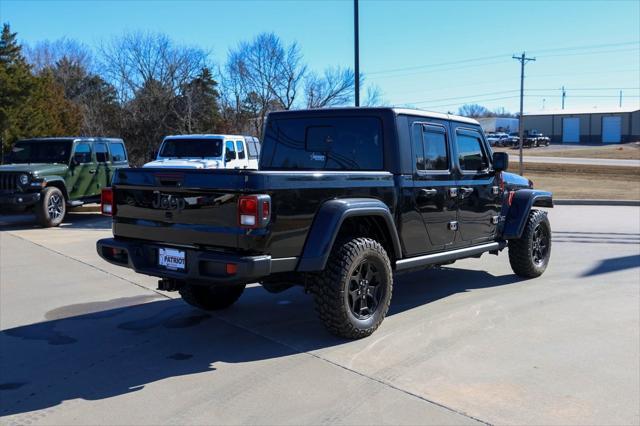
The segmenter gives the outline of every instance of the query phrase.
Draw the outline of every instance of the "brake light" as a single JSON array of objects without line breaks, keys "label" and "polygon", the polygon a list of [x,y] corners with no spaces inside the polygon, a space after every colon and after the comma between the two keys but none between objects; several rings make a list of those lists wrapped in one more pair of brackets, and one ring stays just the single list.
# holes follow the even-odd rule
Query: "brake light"
[{"label": "brake light", "polygon": [[238,222],[241,227],[252,228],[257,228],[266,226],[269,222],[270,218],[270,207],[271,201],[269,195],[251,195],[249,196],[241,196],[238,200]]},{"label": "brake light", "polygon": [[113,192],[112,188],[108,187],[102,189],[101,196],[101,214],[109,216],[114,216],[116,212],[116,207],[114,201]]}]

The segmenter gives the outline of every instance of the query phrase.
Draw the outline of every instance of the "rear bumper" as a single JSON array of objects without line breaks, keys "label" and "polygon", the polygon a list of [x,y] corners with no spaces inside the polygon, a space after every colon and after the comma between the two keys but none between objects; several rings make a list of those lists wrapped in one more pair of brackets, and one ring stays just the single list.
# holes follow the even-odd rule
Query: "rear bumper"
[{"label": "rear bumper", "polygon": [[20,193],[0,194],[0,205],[19,206],[30,206],[36,204],[41,198],[40,192],[36,192],[34,193]]},{"label": "rear bumper", "polygon": [[[272,259],[270,255],[245,256],[209,251],[138,241],[121,240],[112,238],[98,240],[96,246],[98,254],[106,261],[115,265],[127,267],[139,273],[156,277],[188,281],[198,281],[203,284],[241,284],[254,282],[273,273],[291,271],[295,270],[298,259],[294,257],[288,258]],[[158,265],[158,248],[176,248],[185,252],[186,258],[186,266],[184,271],[175,271],[167,269]],[[227,273],[227,264],[235,265],[236,272],[232,274]]]}]

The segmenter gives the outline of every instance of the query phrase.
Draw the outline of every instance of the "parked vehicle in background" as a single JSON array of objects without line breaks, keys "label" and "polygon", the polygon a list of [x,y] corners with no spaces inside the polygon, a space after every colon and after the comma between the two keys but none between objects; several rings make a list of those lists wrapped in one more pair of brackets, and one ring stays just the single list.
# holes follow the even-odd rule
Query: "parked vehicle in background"
[{"label": "parked vehicle in background", "polygon": [[143,167],[169,168],[218,169],[257,169],[260,150],[260,143],[257,138],[250,136],[211,134],[205,135],[190,135],[168,136],[164,138],[155,160],[144,165]]},{"label": "parked vehicle in background", "polygon": [[113,215],[113,237],[97,241],[97,253],[108,262],[160,278],[159,289],[179,292],[187,303],[202,309],[217,310],[229,307],[239,298],[247,284],[258,281],[270,292],[278,292],[299,284],[314,294],[317,313],[330,332],[346,338],[362,338],[376,331],[389,309],[395,273],[451,263],[455,260],[489,253],[496,254],[508,246],[510,266],[517,275],[530,278],[543,274],[551,253],[551,229],[546,213],[533,206],[552,207],[552,193],[533,189],[532,181],[508,172],[508,153],[492,152],[477,121],[463,117],[415,110],[386,108],[343,108],[319,110],[271,112],[266,122],[259,170],[222,170],[212,173],[186,169],[169,173],[147,168],[119,170],[112,187],[103,191],[102,210]]},{"label": "parked vehicle in background", "polygon": [[495,146],[507,146],[508,144],[509,135],[507,133],[501,132],[496,132],[493,137],[496,138]]},{"label": "parked vehicle in background", "polygon": [[490,145],[491,146],[495,146],[498,144],[499,140],[495,133],[487,133],[485,134],[486,140]]},{"label": "parked vehicle in background", "polygon": [[540,132],[534,129],[532,130],[525,130],[525,134],[523,146],[529,147],[548,146],[550,143],[550,138],[544,135]]},{"label": "parked vehicle in background", "polygon": [[505,142],[505,146],[509,146],[515,148],[519,147],[519,140],[520,140],[518,132],[512,132],[508,134],[508,137]]},{"label": "parked vehicle in background", "polygon": [[39,224],[45,227],[57,226],[63,221],[68,207],[76,207],[88,203],[99,202],[102,188],[109,186],[115,171],[128,166],[127,153],[123,139],[59,137],[61,138],[41,138],[21,140],[16,143],[0,169],[0,207],[4,210],[15,209],[20,210],[33,209]]}]

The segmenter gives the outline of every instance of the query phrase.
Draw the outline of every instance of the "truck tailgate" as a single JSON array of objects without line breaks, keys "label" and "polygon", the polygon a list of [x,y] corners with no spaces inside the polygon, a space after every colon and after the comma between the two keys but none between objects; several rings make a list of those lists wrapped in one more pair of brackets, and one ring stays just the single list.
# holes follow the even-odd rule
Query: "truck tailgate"
[{"label": "truck tailgate", "polygon": [[182,245],[203,245],[226,249],[238,248],[238,238],[244,231],[238,226],[237,211],[237,200],[245,185],[245,172],[240,170],[176,170],[145,168],[143,169],[122,169],[117,172],[113,184],[116,209],[113,225],[113,232],[115,237],[140,239]]}]

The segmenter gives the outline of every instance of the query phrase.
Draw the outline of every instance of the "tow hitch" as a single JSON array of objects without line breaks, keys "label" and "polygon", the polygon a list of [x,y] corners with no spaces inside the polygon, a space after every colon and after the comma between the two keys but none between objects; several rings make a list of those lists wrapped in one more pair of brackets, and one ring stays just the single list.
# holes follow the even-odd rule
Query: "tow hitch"
[{"label": "tow hitch", "polygon": [[158,287],[157,289],[161,291],[165,291],[169,292],[176,291],[179,289],[179,281],[174,279],[163,278],[163,279],[158,280]]}]

